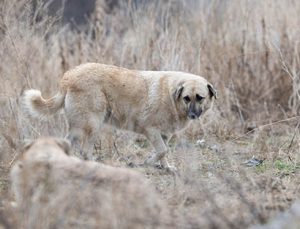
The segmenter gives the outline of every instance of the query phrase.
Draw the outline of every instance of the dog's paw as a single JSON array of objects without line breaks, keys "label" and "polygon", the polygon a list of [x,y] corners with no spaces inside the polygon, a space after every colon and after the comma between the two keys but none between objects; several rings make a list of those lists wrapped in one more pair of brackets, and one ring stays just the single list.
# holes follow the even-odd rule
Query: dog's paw
[{"label": "dog's paw", "polygon": [[159,163],[160,164],[156,163],[154,167],[157,169],[158,169],[164,174],[169,174],[174,176],[178,175],[178,169],[174,166],[166,165]]},{"label": "dog's paw", "polygon": [[155,168],[163,172],[164,173],[172,174],[173,175],[177,175],[178,173],[178,169],[174,166],[172,166],[168,164],[163,163],[160,161],[158,162],[154,160],[153,159],[150,155],[140,166],[146,167],[150,167]]},{"label": "dog's paw", "polygon": [[171,166],[169,165],[164,168],[166,171],[166,172],[171,174],[176,175],[178,174],[178,170],[175,166]]}]

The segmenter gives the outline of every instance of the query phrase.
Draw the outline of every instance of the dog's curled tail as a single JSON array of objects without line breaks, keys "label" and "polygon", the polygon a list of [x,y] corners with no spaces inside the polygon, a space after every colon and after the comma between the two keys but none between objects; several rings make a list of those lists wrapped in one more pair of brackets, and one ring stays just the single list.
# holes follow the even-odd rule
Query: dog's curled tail
[{"label": "dog's curled tail", "polygon": [[30,89],[25,91],[24,91],[22,95],[21,96],[21,105],[25,113],[32,117],[39,118],[43,118],[43,117],[51,115],[55,113],[63,107],[66,94],[67,93],[62,90],[57,93],[57,94],[52,97],[48,99],[44,99],[42,96],[40,90]]}]

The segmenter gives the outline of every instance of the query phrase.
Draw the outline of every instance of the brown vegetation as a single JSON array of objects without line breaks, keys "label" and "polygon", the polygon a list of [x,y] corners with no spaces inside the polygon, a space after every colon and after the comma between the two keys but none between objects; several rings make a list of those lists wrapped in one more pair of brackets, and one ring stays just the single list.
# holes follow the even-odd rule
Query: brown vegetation
[{"label": "brown vegetation", "polygon": [[[56,92],[60,77],[69,68],[84,62],[95,62],[118,65],[132,69],[159,70],[181,70],[204,76],[218,89],[219,98],[213,111],[201,120],[198,125],[191,127],[171,142],[169,159],[180,170],[180,175],[175,177],[155,169],[137,169],[149,178],[168,204],[174,219],[179,215],[184,217],[186,228],[244,228],[254,224],[264,223],[279,212],[289,208],[292,202],[299,198],[299,154],[299,71],[300,67],[299,46],[300,2],[292,0],[241,1],[237,0],[191,1],[150,1],[145,5],[135,6],[121,3],[110,12],[104,9],[103,2],[99,0],[87,26],[74,31],[60,24],[60,19],[47,16],[46,8],[42,3],[33,11],[29,0],[3,0],[0,6],[0,107],[0,153],[1,164],[0,173],[0,193],[2,210],[11,196],[7,173],[25,139],[34,139],[40,136],[49,135],[63,137],[66,133],[66,126],[63,114],[58,114],[48,121],[38,122],[26,118],[18,105],[19,94],[26,88],[42,89],[46,98]],[[104,163],[125,166],[128,160],[139,161],[152,150],[144,138],[125,132],[117,132],[107,138],[101,138],[95,148]],[[264,161],[262,165],[248,168],[242,163],[253,156]],[[203,138],[207,141],[198,145],[196,141]]]}]

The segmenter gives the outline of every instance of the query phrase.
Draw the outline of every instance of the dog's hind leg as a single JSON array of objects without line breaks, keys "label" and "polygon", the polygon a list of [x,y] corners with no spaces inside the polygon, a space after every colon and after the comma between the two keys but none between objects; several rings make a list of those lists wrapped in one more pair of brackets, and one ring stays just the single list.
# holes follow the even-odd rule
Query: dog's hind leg
[{"label": "dog's hind leg", "polygon": [[94,148],[95,143],[96,143],[98,138],[103,130],[104,130],[104,126],[103,122],[104,118],[104,114],[100,113],[99,114],[87,115],[84,118],[84,123],[81,119],[81,122],[74,125],[70,124],[69,132],[66,138],[70,141],[73,148],[74,148],[75,152],[79,152],[81,156],[85,159],[92,160],[97,160],[97,159],[99,155],[95,155]]},{"label": "dog's hind leg", "polygon": [[[96,131],[92,131],[88,133],[86,131],[84,128],[77,127],[73,127],[69,129],[69,134],[65,137],[70,141],[73,148],[77,154],[77,156],[81,157],[82,159],[95,160],[95,158],[93,153],[94,149],[93,150],[96,137]],[[89,124],[84,125],[87,127]]]},{"label": "dog's hind leg", "polygon": [[68,134],[67,134],[65,138],[70,142],[73,149],[74,156],[75,155],[81,157],[83,160],[84,158],[84,156],[82,150],[82,139],[84,138],[84,134],[82,130],[79,127],[78,129],[74,128],[69,128]]},{"label": "dog's hind leg", "polygon": [[94,160],[94,144],[99,136],[99,132],[103,126],[105,119],[107,111],[107,105],[105,97],[99,92],[98,93],[92,91],[88,94],[72,94],[70,93],[66,95],[65,110],[66,117],[68,121],[69,126],[69,130],[67,138],[71,143],[74,149],[82,155],[85,159]]}]

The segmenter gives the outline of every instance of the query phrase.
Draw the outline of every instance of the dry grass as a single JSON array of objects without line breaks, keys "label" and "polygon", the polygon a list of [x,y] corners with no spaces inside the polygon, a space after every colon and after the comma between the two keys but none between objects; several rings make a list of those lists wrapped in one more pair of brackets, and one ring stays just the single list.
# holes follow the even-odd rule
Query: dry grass
[{"label": "dry grass", "polygon": [[[298,178],[300,169],[299,138],[299,120],[297,116],[299,109],[299,90],[300,50],[299,46],[300,2],[293,0],[238,1],[240,0],[186,1],[149,1],[145,6],[135,7],[124,3],[110,13],[104,10],[103,3],[99,0],[87,27],[80,28],[80,32],[71,31],[68,27],[61,27],[59,18],[46,17],[46,8],[42,3],[32,12],[31,0],[3,0],[0,6],[0,75],[1,79],[0,92],[0,158],[1,162],[0,179],[0,194],[2,211],[11,197],[7,172],[25,140],[47,135],[62,137],[66,134],[66,126],[63,114],[59,114],[47,121],[28,120],[19,109],[18,98],[24,88],[39,88],[48,96],[56,92],[59,79],[65,70],[78,64],[90,61],[116,65],[136,69],[161,70],[182,70],[205,76],[218,89],[219,99],[213,111],[200,122],[193,125],[172,142],[169,158],[180,170],[180,176],[174,177],[155,169],[137,169],[150,179],[162,196],[168,203],[174,218],[183,216],[185,222],[180,228],[244,228],[254,224],[264,223],[279,212],[289,208],[292,202],[299,198],[300,183]],[[140,160],[152,149],[143,138],[130,133],[119,131],[108,139],[101,139],[97,147],[104,163],[126,166],[124,158],[136,161]],[[259,167],[246,167],[241,163],[253,156],[265,160]],[[199,138],[204,138],[207,144],[201,147],[195,143]],[[113,146],[108,147],[106,142],[114,142]]]}]

